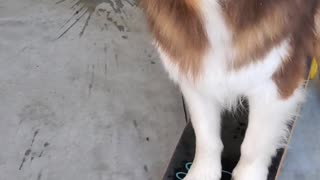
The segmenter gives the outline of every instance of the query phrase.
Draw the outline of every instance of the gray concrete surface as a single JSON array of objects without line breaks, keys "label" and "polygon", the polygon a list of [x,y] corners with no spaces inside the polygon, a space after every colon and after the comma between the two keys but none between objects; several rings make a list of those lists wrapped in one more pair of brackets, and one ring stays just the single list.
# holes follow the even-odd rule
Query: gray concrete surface
[{"label": "gray concrete surface", "polygon": [[320,130],[319,132],[320,124],[320,113],[319,109],[320,105],[320,84],[318,79],[318,82],[312,81],[309,85],[307,92],[307,96],[305,104],[303,106],[300,117],[297,121],[296,127],[293,132],[293,136],[291,141],[289,145],[288,153],[285,161],[283,167],[279,180],[320,180]]},{"label": "gray concrete surface", "polygon": [[168,79],[150,42],[141,12],[131,0],[28,0],[0,0],[0,7],[0,172],[0,180],[156,180],[162,175],[185,123],[180,94],[178,90]]}]

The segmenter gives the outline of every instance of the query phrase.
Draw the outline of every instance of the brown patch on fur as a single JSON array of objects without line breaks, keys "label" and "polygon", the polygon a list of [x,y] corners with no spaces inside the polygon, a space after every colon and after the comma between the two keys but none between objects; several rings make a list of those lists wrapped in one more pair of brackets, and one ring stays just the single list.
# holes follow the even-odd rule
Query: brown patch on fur
[{"label": "brown patch on fur", "polygon": [[297,27],[290,33],[292,36],[291,40],[292,52],[291,56],[273,76],[273,78],[277,85],[278,86],[281,97],[288,98],[293,94],[295,89],[303,84],[304,80],[308,77],[309,73],[306,65],[307,63],[307,57],[316,55],[315,46],[314,42],[316,38],[315,28],[316,28],[315,22],[316,14],[318,7],[318,1],[314,1],[314,3],[309,5],[304,15],[299,17],[300,22],[298,27]]},{"label": "brown patch on fur", "polygon": [[306,61],[303,59],[306,59],[306,56],[303,56],[296,53],[293,53],[293,55],[287,58],[282,65],[282,67],[278,69],[274,75],[273,74],[273,79],[277,86],[278,86],[278,90],[280,95],[283,99],[286,99],[290,97],[294,92],[297,88],[303,84],[306,72]]},{"label": "brown patch on fur", "polygon": [[280,69],[272,76],[278,87],[281,97],[285,99],[291,96],[296,88],[302,84],[306,69],[306,57],[312,53],[312,44],[314,36],[313,27],[314,29],[314,20],[315,10],[319,0],[295,0],[291,1],[285,0],[221,0],[221,4],[224,10],[227,21],[229,26],[232,30],[233,34],[233,44],[235,51],[235,59],[231,67],[233,69],[239,69],[248,64],[264,58],[270,50],[281,43],[284,39],[290,39],[292,50],[290,57],[285,61]]},{"label": "brown patch on fur", "polygon": [[[316,36],[315,31],[315,16],[317,9],[318,1],[313,1],[315,2],[308,5],[304,14],[300,14],[304,16],[299,16],[299,26],[292,30],[290,33],[292,37],[291,40],[292,52],[290,57],[285,61],[280,69],[273,75],[273,79],[276,83],[279,89],[280,96],[285,99],[290,97],[294,93],[295,89],[302,85],[305,79],[308,78],[307,63],[307,57],[314,55],[314,40]],[[302,6],[299,8],[304,8],[307,6]]]},{"label": "brown patch on fur", "polygon": [[296,0],[292,1],[284,0],[236,0],[238,1],[230,0],[221,0],[221,3],[224,10],[229,27],[232,29],[233,35],[233,43],[235,50],[236,59],[233,64],[233,68],[238,69],[249,63],[251,63],[263,58],[270,50],[285,39],[301,25],[301,21],[308,13],[311,14],[312,6],[314,0]]},{"label": "brown patch on fur", "polygon": [[202,19],[199,13],[199,0],[140,0],[140,3],[146,15],[150,29],[160,49],[166,53],[174,63],[178,65],[179,70],[187,74],[191,74],[195,78],[201,70],[202,58],[208,46],[208,41],[206,33],[202,23]]}]

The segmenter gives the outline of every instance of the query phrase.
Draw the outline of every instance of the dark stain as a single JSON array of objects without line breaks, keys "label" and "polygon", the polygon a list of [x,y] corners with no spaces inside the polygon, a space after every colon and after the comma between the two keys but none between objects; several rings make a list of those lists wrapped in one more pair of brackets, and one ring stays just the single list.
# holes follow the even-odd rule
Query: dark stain
[{"label": "dark stain", "polygon": [[150,171],[149,170],[147,165],[144,165],[144,171],[146,172]]},{"label": "dark stain", "polygon": [[[47,104],[40,102],[31,102],[33,103],[24,106],[21,112],[21,113],[18,114],[20,119],[19,125],[20,124],[27,121],[29,122],[33,122],[40,123],[44,125],[51,126],[58,126],[59,124],[57,120],[55,118],[55,114],[52,110]],[[35,137],[38,133],[39,132],[35,132]]]},{"label": "dark stain", "polygon": [[107,76],[107,72],[108,68],[107,64],[105,64],[104,71],[105,76]]},{"label": "dark stain", "polygon": [[115,54],[115,58],[116,66],[119,67],[118,56],[118,54]]},{"label": "dark stain", "polygon": [[37,177],[37,180],[41,180],[42,174],[42,172],[40,171]]},{"label": "dark stain", "polygon": [[104,43],[104,52],[106,56],[107,54],[107,52],[108,48],[106,43]]},{"label": "dark stain", "polygon": [[[57,39],[59,39],[65,35],[79,20],[89,11],[86,11],[83,13],[77,18],[76,19],[73,23],[60,34]],[[72,20],[74,16],[75,16],[80,12],[76,13],[78,11],[76,11],[72,17],[60,28],[62,28]]]},{"label": "dark stain", "polygon": [[[107,61],[107,54],[108,48],[106,43],[104,43],[104,52],[105,58]],[[104,72],[106,78],[107,76],[108,68],[108,64],[106,63],[104,68]]]},{"label": "dark stain", "polygon": [[108,129],[112,128],[112,125],[110,124],[106,126],[106,129]]},{"label": "dark stain", "polygon": [[[61,28],[64,28],[71,20],[75,21],[65,29],[60,35],[57,39],[59,39],[67,33],[79,20],[83,18],[86,13],[87,17],[84,25],[79,35],[80,37],[84,34],[86,30],[93,13],[97,10],[96,9],[100,4],[105,3],[109,4],[109,5],[115,13],[120,15],[120,17],[123,21],[124,24],[125,22],[121,14],[124,6],[123,2],[127,2],[130,6],[137,6],[137,5],[136,1],[132,0],[126,0],[122,1],[118,0],[117,1],[109,0],[76,0],[76,1],[71,7],[71,9],[76,9],[74,13],[64,24]],[[114,24],[117,28],[120,31],[124,31],[124,26],[119,24],[118,22],[113,20],[110,16],[110,12],[107,16],[107,20]],[[56,2],[56,4],[59,4],[64,2],[68,0],[61,0]]]},{"label": "dark stain", "polygon": [[128,39],[128,36],[124,35],[121,37],[124,39]]},{"label": "dark stain", "polygon": [[124,26],[119,24],[117,20],[116,22],[110,15],[110,12],[107,12],[107,20],[112,23],[113,23],[114,26],[121,32],[122,32],[126,29],[125,28]]},{"label": "dark stain", "polygon": [[82,29],[79,35],[81,37],[84,33],[88,25],[91,18],[92,14],[94,11],[89,11],[88,10],[89,14]]},{"label": "dark stain", "polygon": [[31,155],[31,159],[30,157],[31,162],[34,160],[37,155],[37,153],[36,152],[32,152]]},{"label": "dark stain", "polygon": [[50,145],[48,142],[45,142],[44,145],[45,148]]},{"label": "dark stain", "polygon": [[146,141],[148,141],[149,143],[150,139],[149,137],[148,137],[146,137]]},{"label": "dark stain", "polygon": [[135,0],[129,1],[131,0],[123,0],[125,1],[132,6],[137,6],[137,2]]},{"label": "dark stain", "polygon": [[21,170],[26,160],[26,158],[24,157],[20,165],[19,170]]},{"label": "dark stain", "polygon": [[138,124],[136,120],[133,120],[133,124],[136,129],[138,128]]},{"label": "dark stain", "polygon": [[[108,24],[106,22],[104,25],[104,29],[107,30],[108,30]],[[103,28],[102,29],[103,31]]]},{"label": "dark stain", "polygon": [[[89,86],[89,92],[91,92],[92,87],[93,87],[92,83],[90,83]],[[92,93],[88,93],[90,94]]]},{"label": "dark stain", "polygon": [[30,146],[32,147],[36,137],[39,132],[39,129],[35,131],[33,137],[32,141]]},{"label": "dark stain", "polygon": [[89,96],[91,96],[91,92],[93,87],[94,81],[94,77],[95,65],[90,66],[92,67],[91,75],[91,79],[88,87],[89,89]]},{"label": "dark stain", "polygon": [[31,149],[27,149],[24,154],[24,156],[21,163],[19,167],[19,170],[21,170],[26,160],[26,157],[30,155],[31,151]]},{"label": "dark stain", "polygon": [[28,149],[26,150],[24,156],[25,154],[25,157],[29,155],[30,155],[31,151],[31,149]]},{"label": "dark stain", "polygon": [[43,154],[44,151],[42,150],[38,156],[38,158],[41,158]]},{"label": "dark stain", "polygon": [[156,62],[155,61],[151,61],[151,64],[156,64]]},{"label": "dark stain", "polygon": [[102,13],[106,12],[106,9],[98,9],[97,14],[98,16],[102,16]]},{"label": "dark stain", "polygon": [[[51,144],[47,142],[45,142],[43,146],[45,148],[49,146]],[[38,158],[41,158],[44,152],[44,150],[42,150],[38,156]]]}]

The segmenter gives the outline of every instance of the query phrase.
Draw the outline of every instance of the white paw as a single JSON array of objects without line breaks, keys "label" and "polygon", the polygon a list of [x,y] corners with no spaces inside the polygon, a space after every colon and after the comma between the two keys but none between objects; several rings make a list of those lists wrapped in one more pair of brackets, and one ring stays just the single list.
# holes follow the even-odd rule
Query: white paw
[{"label": "white paw", "polygon": [[192,174],[190,171],[187,175],[183,180],[220,180],[221,176],[221,172],[220,174],[215,173],[212,171],[204,171],[200,172],[193,172]]},{"label": "white paw", "polygon": [[[210,163],[203,163],[203,162],[200,164],[196,164],[192,165],[192,166],[186,177],[182,180],[220,180],[221,176],[221,168],[220,161],[218,165],[214,165]],[[216,161],[215,164],[217,164]]]},{"label": "white paw", "polygon": [[233,171],[233,180],[267,180],[268,172],[268,167],[264,165],[259,164],[251,163],[240,161],[236,167]]}]

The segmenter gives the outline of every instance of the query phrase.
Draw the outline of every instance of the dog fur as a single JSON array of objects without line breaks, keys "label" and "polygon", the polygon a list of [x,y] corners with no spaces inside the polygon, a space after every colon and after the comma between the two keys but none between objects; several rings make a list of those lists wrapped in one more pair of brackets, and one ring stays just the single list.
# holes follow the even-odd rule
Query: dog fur
[{"label": "dog fur", "polygon": [[302,88],[307,68],[306,63],[306,57],[313,56],[320,57],[320,21],[319,0],[178,0],[140,0],[140,4],[146,16],[155,44],[159,51],[162,61],[170,76],[180,87],[187,101],[197,139],[195,161],[185,180],[218,180],[221,176],[221,170],[220,157],[223,146],[220,137],[221,112],[225,109],[229,109],[235,106],[238,98],[245,95],[248,99],[250,108],[249,124],[241,150],[241,158],[233,173],[233,179],[238,180],[266,180],[269,166],[272,158],[282,143],[287,131],[287,124],[295,114],[298,104],[302,102],[304,93]]}]

